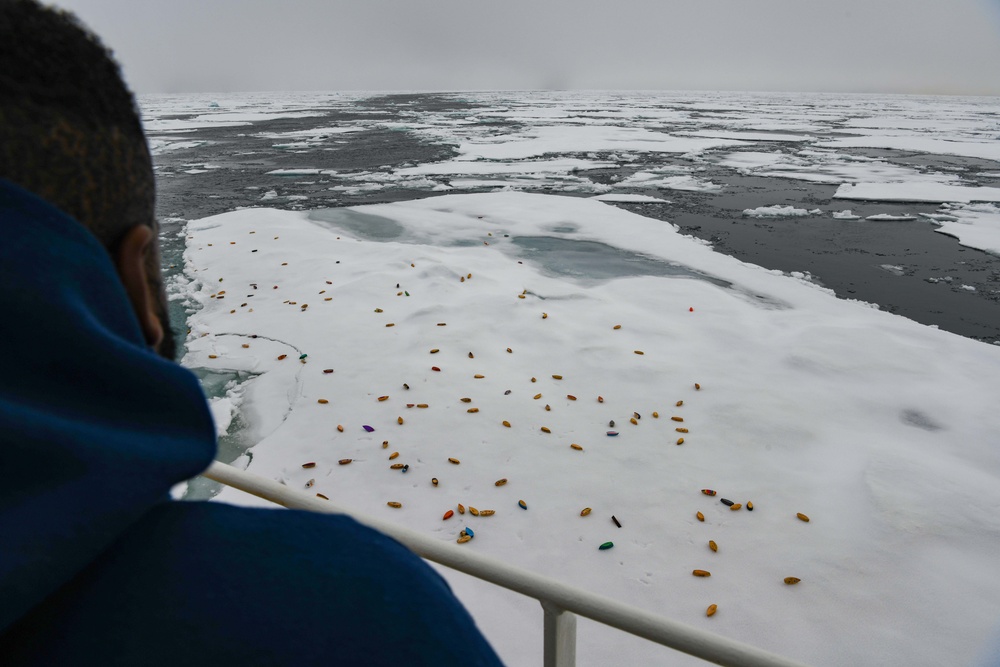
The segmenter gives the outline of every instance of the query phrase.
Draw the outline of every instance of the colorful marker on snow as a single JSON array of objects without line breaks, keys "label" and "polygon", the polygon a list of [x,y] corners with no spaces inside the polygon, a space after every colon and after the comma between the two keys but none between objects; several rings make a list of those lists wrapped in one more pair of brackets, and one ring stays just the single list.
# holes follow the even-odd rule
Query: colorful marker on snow
[{"label": "colorful marker on snow", "polygon": [[609,541],[604,543],[599,546],[599,550],[606,550],[611,548],[614,546],[613,542]]}]

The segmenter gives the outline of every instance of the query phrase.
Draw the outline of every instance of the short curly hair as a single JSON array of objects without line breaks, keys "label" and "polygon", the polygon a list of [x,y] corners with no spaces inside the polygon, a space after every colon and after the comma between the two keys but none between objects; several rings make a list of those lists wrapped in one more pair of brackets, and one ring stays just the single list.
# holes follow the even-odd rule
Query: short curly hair
[{"label": "short curly hair", "polygon": [[87,227],[112,252],[125,231],[141,223],[156,229],[154,180],[151,159],[134,98],[122,79],[121,72],[110,51],[70,13],[41,5],[34,0],[0,0],[0,176],[41,196]]}]

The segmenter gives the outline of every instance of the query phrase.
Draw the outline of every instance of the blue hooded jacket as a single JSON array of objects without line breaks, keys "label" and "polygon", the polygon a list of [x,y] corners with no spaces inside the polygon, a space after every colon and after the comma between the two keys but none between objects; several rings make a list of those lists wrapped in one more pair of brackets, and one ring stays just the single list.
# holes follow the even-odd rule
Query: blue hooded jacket
[{"label": "blue hooded jacket", "polygon": [[0,664],[7,665],[400,665],[497,665],[501,664],[447,584],[424,562],[395,541],[344,516],[240,508],[218,503],[169,501],[170,487],[201,472],[215,456],[215,429],[195,376],[150,352],[107,252],[88,230],[46,202],[0,178],[0,470]]}]

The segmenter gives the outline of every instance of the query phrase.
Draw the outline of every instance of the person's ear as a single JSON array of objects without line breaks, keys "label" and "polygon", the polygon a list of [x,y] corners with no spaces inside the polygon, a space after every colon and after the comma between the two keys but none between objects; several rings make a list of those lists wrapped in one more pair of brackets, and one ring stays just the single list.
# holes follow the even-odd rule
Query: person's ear
[{"label": "person's ear", "polygon": [[120,278],[139,322],[148,345],[157,350],[164,336],[163,326],[158,316],[156,295],[152,294],[147,274],[148,266],[147,262],[149,253],[153,251],[152,244],[156,243],[156,236],[150,227],[140,224],[129,229],[121,241],[113,258]]}]

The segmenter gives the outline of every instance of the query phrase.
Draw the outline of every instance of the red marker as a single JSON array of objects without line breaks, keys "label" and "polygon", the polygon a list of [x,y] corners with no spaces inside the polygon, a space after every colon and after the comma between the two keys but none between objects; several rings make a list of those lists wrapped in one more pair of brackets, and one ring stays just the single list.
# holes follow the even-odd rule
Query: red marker
[{"label": "red marker", "polygon": [[718,493],[716,491],[709,489],[702,489],[701,492],[706,495],[709,496],[714,496]]}]

